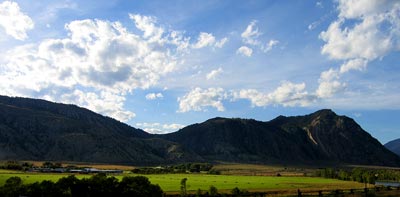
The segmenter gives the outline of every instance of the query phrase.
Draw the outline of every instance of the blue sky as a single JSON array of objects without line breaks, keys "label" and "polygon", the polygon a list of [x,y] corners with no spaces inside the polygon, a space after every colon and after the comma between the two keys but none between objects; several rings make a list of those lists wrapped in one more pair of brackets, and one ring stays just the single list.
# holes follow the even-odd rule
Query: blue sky
[{"label": "blue sky", "polygon": [[252,1],[138,1],[72,1],[0,1],[0,94],[4,95],[40,98],[58,102],[75,104],[112,117],[152,133],[162,133],[175,131],[182,127],[218,116],[252,118],[266,122],[280,115],[304,115],[323,108],[330,108],[339,114],[353,118],[366,130],[383,143],[400,137],[400,39],[400,2],[393,0],[370,0],[348,1],[344,0]]}]

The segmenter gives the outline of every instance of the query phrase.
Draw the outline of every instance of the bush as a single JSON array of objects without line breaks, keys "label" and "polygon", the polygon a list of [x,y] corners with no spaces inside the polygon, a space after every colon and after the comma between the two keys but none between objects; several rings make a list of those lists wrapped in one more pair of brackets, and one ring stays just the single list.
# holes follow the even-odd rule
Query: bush
[{"label": "bush", "polygon": [[209,195],[212,196],[217,196],[218,195],[218,191],[216,187],[212,185],[209,187]]},{"label": "bush", "polygon": [[5,162],[1,168],[3,169],[16,170],[22,170],[23,168],[23,166],[16,161],[8,161],[6,162]]},{"label": "bush", "polygon": [[47,180],[26,185],[23,185],[20,177],[12,177],[6,180],[5,186],[0,187],[0,197],[16,197],[20,196],[41,197],[49,197],[56,196],[60,197],[83,196],[112,196],[116,197],[123,196],[152,197],[159,197],[163,195],[163,192],[159,186],[151,184],[147,177],[140,176],[132,177],[124,177],[120,183],[115,177],[108,177],[104,174],[98,174],[88,178],[78,179],[73,175],[59,179],[56,183]]}]

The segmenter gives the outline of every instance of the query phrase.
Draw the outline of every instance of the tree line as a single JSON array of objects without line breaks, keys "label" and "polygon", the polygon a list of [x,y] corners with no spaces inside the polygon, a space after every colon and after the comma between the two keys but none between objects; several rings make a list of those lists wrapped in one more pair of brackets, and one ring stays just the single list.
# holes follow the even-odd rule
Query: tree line
[{"label": "tree line", "polygon": [[220,174],[220,172],[214,169],[213,170],[213,165],[209,163],[183,163],[185,164],[174,165],[155,167],[146,167],[136,168],[132,170],[133,173],[140,174],[160,174],[179,173],[195,173],[206,172],[210,174]]},{"label": "tree line", "polygon": [[400,171],[398,170],[386,169],[373,169],[361,168],[345,169],[323,168],[325,169],[320,169],[316,171],[316,176],[321,177],[337,179],[341,180],[354,181],[363,183],[367,183],[374,184],[376,180],[377,182],[378,180],[391,181],[400,181]]},{"label": "tree line", "polygon": [[141,176],[126,176],[120,181],[114,177],[107,177],[106,174],[100,173],[88,178],[79,179],[72,175],[60,179],[56,182],[54,182],[47,180],[30,184],[23,184],[21,177],[10,177],[2,187],[0,187],[0,196],[7,197],[17,197],[21,196],[34,197],[51,197],[55,196],[62,197],[93,197],[102,196],[125,197],[131,196],[144,197],[159,197],[163,196],[163,192],[159,185],[151,184],[147,177]]}]

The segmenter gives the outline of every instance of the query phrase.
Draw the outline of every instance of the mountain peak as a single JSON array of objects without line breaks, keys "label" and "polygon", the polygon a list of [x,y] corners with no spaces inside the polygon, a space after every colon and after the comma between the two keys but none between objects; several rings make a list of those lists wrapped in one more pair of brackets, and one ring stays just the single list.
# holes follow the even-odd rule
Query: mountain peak
[{"label": "mountain peak", "polygon": [[313,114],[313,115],[328,116],[337,116],[337,114],[331,109],[322,109],[317,111],[311,114]]},{"label": "mountain peak", "polygon": [[164,135],[163,137],[167,139],[175,142],[209,160],[218,161],[241,162],[255,162],[276,163],[315,164],[319,162],[330,163],[377,165],[400,166],[400,158],[383,147],[378,141],[365,131],[353,120],[344,116],[339,116],[330,109],[323,109],[308,115],[287,117],[280,116],[268,122],[264,122],[248,119],[244,119],[214,118],[202,123],[191,125],[182,129],[178,132]]},{"label": "mountain peak", "polygon": [[336,164],[340,163],[374,165],[400,166],[400,158],[385,148],[375,139],[360,127],[355,121],[344,116],[337,116],[333,111],[328,109],[320,110],[309,115],[288,117],[280,116],[273,120],[266,122],[249,119],[216,117],[201,123],[188,126],[174,133],[162,135],[151,135],[110,118],[97,114],[89,110],[75,106],[34,99],[22,98],[15,98],[0,96],[0,146],[4,148],[0,150],[0,160],[41,160],[95,162],[142,164],[195,162],[213,162],[220,161],[244,163],[254,162],[261,163],[315,164],[319,162]]}]

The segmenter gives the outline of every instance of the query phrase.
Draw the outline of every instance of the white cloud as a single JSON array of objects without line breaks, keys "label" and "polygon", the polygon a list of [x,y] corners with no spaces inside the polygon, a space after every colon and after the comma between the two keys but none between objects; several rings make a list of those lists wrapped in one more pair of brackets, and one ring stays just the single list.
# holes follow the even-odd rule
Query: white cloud
[{"label": "white cloud", "polygon": [[273,39],[271,40],[267,43],[265,47],[263,47],[263,51],[266,52],[270,52],[268,51],[272,50],[272,48],[278,44],[279,44],[279,41],[277,40],[273,40]]},{"label": "white cloud", "polygon": [[223,71],[223,69],[221,68],[217,68],[219,69],[213,70],[209,73],[206,75],[206,79],[208,80],[212,79],[216,79]]},{"label": "white cloud", "polygon": [[135,23],[136,27],[144,32],[143,37],[149,39],[150,42],[159,41],[160,41],[164,32],[164,29],[155,25],[157,21],[155,17],[149,16],[144,16],[137,14],[129,14],[129,16]]},{"label": "white cloud", "polygon": [[243,40],[244,43],[252,45],[259,45],[260,43],[257,39],[261,34],[256,26],[257,21],[255,20],[254,20],[250,22],[250,23],[247,27],[244,32],[242,32],[241,36]]},{"label": "white cloud", "polygon": [[215,44],[216,47],[221,48],[228,42],[228,38],[226,37],[223,38],[217,42]]},{"label": "white cloud", "polygon": [[233,94],[233,98],[234,100],[241,99],[249,99],[253,107],[254,106],[260,107],[269,105],[270,103],[268,96],[268,94],[262,93],[257,90],[253,89],[242,89],[244,90],[236,91]]},{"label": "white cloud", "polygon": [[296,106],[306,106],[312,103],[316,98],[305,90],[305,83],[296,84],[289,82],[284,82],[276,89],[270,93],[263,93],[258,91],[254,89],[246,89],[238,91],[233,92],[233,100],[242,99],[249,99],[253,107],[264,107],[270,105]]},{"label": "white cloud", "polygon": [[173,123],[174,124],[163,124],[163,129],[172,130],[178,130],[184,127],[185,127],[185,125]]},{"label": "white cloud", "polygon": [[190,45],[189,43],[190,39],[190,37],[185,37],[183,32],[177,31],[171,31],[168,36],[168,43],[169,43],[176,46],[178,52],[186,52],[188,49]]},{"label": "white cloud", "polygon": [[[393,0],[340,0],[338,5],[339,15],[339,19],[331,23],[327,30],[328,31],[321,32],[320,38],[327,43],[322,48],[322,54],[327,54],[330,58],[342,60],[357,58],[363,58],[367,60],[372,60],[383,56],[393,49],[393,43],[399,35],[394,34],[392,33],[400,31],[400,19],[399,15],[400,9],[400,2]],[[353,26],[346,26],[346,21],[349,19],[358,19]]]},{"label": "white cloud", "polygon": [[205,111],[206,106],[207,107],[211,107],[215,108],[219,111],[224,111],[225,109],[223,105],[222,101],[227,98],[227,96],[225,92],[222,88],[209,88],[207,89],[195,88],[188,93],[182,97],[179,97],[178,100],[179,104],[179,108],[178,112],[199,111]]},{"label": "white cloud", "polygon": [[303,83],[296,84],[289,82],[284,82],[273,92],[268,96],[270,97],[272,102],[277,104],[281,104],[284,106],[295,106],[299,105],[302,106],[306,106],[310,104],[310,102],[313,98],[313,97],[309,95],[307,91],[305,89],[306,85]]},{"label": "white cloud", "polygon": [[43,98],[51,98],[56,101],[74,103],[123,121],[133,118],[135,114],[124,109],[123,104],[127,94],[138,88],[146,89],[157,84],[160,77],[172,72],[177,65],[177,61],[172,51],[180,46],[173,44],[167,48],[163,45],[171,36],[160,37],[162,31],[155,24],[151,24],[153,19],[148,17],[135,15],[137,28],[143,31],[143,37],[129,32],[121,23],[98,20],[86,20],[72,21],[64,26],[69,33],[66,37],[59,39],[49,39],[33,44],[21,46],[9,51],[1,63],[0,78],[0,94],[36,97]]},{"label": "white cloud", "polygon": [[[256,20],[252,20],[245,30],[241,35],[243,43],[254,46],[256,46],[262,51],[265,53],[269,52],[275,46],[279,43],[279,41],[274,39],[269,40],[266,44],[264,44],[260,41],[258,39],[259,36],[263,34],[258,30],[258,29],[256,26],[257,21]],[[240,52],[243,54],[248,54],[245,56],[251,56],[251,52],[250,54],[247,46],[247,49],[244,49]]]},{"label": "white cloud", "polygon": [[197,40],[197,44],[196,42],[193,46],[193,48],[202,48],[204,47],[213,45],[215,42],[215,38],[212,34],[204,32],[201,32],[199,35],[198,39]]},{"label": "white cloud", "polygon": [[400,3],[396,0],[339,0],[338,11],[339,9],[339,17],[352,19],[357,18],[361,18],[369,15],[373,15],[380,14],[384,12],[387,12],[396,7]]},{"label": "white cloud", "polygon": [[319,85],[317,90],[316,91],[316,95],[320,98],[328,98],[332,96],[336,93],[342,91],[346,86],[346,84],[339,81],[340,75],[341,74],[337,71],[332,69],[330,69],[327,71],[322,72],[319,81]]},{"label": "white cloud", "polygon": [[144,130],[149,133],[156,134],[162,134],[169,133],[177,131],[182,128],[186,126],[184,125],[175,123],[169,124],[151,123],[136,123],[136,126]]},{"label": "white cloud", "polygon": [[361,71],[365,69],[367,65],[368,61],[364,59],[353,59],[351,60],[350,60],[341,65],[340,69],[340,73],[345,73],[351,70],[357,70]]},{"label": "white cloud", "polygon": [[[76,90],[71,93],[61,95],[61,100],[66,103],[73,103],[78,105],[89,109],[102,114],[106,114],[121,121],[127,121],[132,118],[136,116],[136,114],[127,110],[123,109],[123,104],[125,100],[125,97],[115,94],[108,92],[100,92],[100,94],[92,92],[84,92],[80,90]],[[45,99],[53,100],[57,99],[49,96]]]},{"label": "white cloud", "polygon": [[316,91],[316,95],[321,98],[327,98],[331,97],[335,94],[342,91],[346,88],[346,84],[340,81],[340,76],[351,70],[355,70],[362,71],[366,69],[368,63],[377,59],[382,58],[387,54],[392,51],[400,50],[399,35],[400,37],[400,2],[395,0],[338,0],[338,10],[339,12],[338,19],[330,24],[327,30],[320,33],[320,39],[326,42],[322,48],[321,53],[327,55],[332,59],[338,60],[342,60],[343,62],[339,69],[330,69],[322,73],[319,82],[319,86]]},{"label": "white cloud", "polygon": [[5,1],[0,4],[0,27],[4,28],[5,32],[9,35],[18,40],[24,40],[28,38],[27,34],[27,30],[28,31],[34,28],[34,23],[31,18],[27,15],[21,12],[19,5],[15,2],[7,1]]},{"label": "white cloud", "polygon": [[371,60],[381,57],[389,51],[392,47],[391,38],[383,32],[379,31],[378,27],[383,21],[381,17],[368,17],[363,20],[363,22],[356,25],[352,28],[347,28],[342,29],[343,20],[336,21],[331,24],[330,25],[327,31],[321,32],[320,38],[327,43],[322,47],[322,54],[327,54],[331,59],[345,60],[355,58],[361,58]]},{"label": "white cloud", "polygon": [[150,93],[148,94],[144,97],[148,100],[154,100],[158,98],[163,98],[163,97],[162,93]]},{"label": "white cloud", "polygon": [[241,47],[237,49],[236,53],[239,54],[246,55],[244,56],[250,57],[252,56],[253,50],[250,48],[246,46],[241,46]]}]

